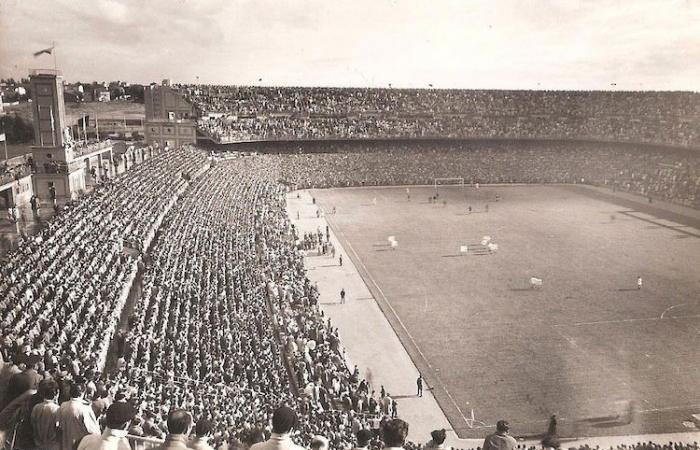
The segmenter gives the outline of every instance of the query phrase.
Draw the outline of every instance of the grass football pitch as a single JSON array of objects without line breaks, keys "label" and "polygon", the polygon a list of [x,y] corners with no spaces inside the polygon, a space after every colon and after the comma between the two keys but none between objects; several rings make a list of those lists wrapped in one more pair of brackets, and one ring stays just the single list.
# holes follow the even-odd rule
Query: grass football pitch
[{"label": "grass football pitch", "polygon": [[[588,194],[585,188],[559,186],[441,187],[438,202],[428,203],[433,187],[410,187],[410,201],[404,187],[313,190],[312,194],[325,209],[338,208],[329,221],[398,335],[429,385],[455,430],[462,437],[479,437],[499,419],[509,419],[514,435],[535,436],[545,430],[549,414],[558,414],[562,436],[586,436],[687,431],[682,422],[700,410],[700,392],[695,384],[700,380],[700,229],[677,223],[626,204]],[[487,253],[480,243],[485,235],[498,245],[497,252]],[[630,423],[625,413],[631,400],[637,412]],[[542,287],[530,288],[530,277],[543,279]],[[388,236],[395,236],[398,246],[393,251],[387,243]],[[643,279],[642,289],[637,289],[637,276]],[[466,254],[460,252],[461,245],[470,247]]]}]

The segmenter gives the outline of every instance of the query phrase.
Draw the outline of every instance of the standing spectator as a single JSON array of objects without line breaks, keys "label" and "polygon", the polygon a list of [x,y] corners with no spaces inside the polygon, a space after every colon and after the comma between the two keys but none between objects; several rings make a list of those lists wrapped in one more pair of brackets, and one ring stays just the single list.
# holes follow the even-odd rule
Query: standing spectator
[{"label": "standing spectator", "polygon": [[316,435],[312,438],[311,443],[311,450],[329,450],[329,441],[326,437]]},{"label": "standing spectator", "polygon": [[369,446],[370,442],[372,438],[372,432],[366,429],[362,429],[356,433],[357,445],[353,450],[367,450]]},{"label": "standing spectator", "polygon": [[195,450],[213,450],[210,444],[209,446],[208,440],[212,435],[214,431],[214,424],[210,421],[205,419],[201,419],[197,421],[195,428],[195,432],[196,436],[194,440],[190,443],[190,447]]},{"label": "standing spectator", "polygon": [[390,449],[401,449],[405,443],[409,428],[408,423],[400,419],[391,419],[384,423],[381,429],[381,438],[385,445],[385,450]]},{"label": "standing spectator", "polygon": [[419,372],[419,375],[416,381],[417,385],[417,395],[418,397],[422,397],[423,393],[423,379],[421,374]]},{"label": "standing spectator", "polygon": [[35,443],[38,448],[44,450],[58,450],[60,446],[58,438],[58,429],[57,425],[58,421],[57,413],[59,406],[56,401],[58,394],[58,385],[54,379],[47,379],[40,382],[38,392],[42,399],[42,402],[35,406],[31,413],[31,422]]},{"label": "standing spectator", "polygon": [[431,437],[432,439],[425,444],[425,449],[435,449],[444,450],[447,448],[444,443],[446,439],[446,432],[445,428],[440,430],[433,430],[431,433]]},{"label": "standing spectator", "polygon": [[281,406],[273,413],[272,422],[272,434],[269,440],[251,446],[249,450],[303,450],[303,448],[292,442],[290,434],[293,429],[297,426],[297,416],[294,410],[285,406]]},{"label": "standing spectator", "polygon": [[128,403],[124,402],[116,402],[107,409],[105,421],[105,430],[101,435],[95,434],[90,434],[86,436],[81,440],[77,450],[130,450],[129,440],[126,438],[130,424],[136,414],[136,410]]},{"label": "standing spectator", "polygon": [[496,432],[486,437],[482,446],[482,450],[513,450],[517,447],[517,442],[513,437],[509,435],[509,425],[507,421],[503,420],[498,420],[496,427]]},{"label": "standing spectator", "polygon": [[188,445],[188,435],[190,434],[192,427],[192,418],[188,411],[181,409],[174,409],[168,414],[167,423],[168,433],[166,436],[164,443],[157,447],[158,450],[182,450],[191,449]]},{"label": "standing spectator", "polygon": [[83,437],[89,434],[100,434],[100,429],[93,411],[89,402],[85,401],[83,397],[85,388],[83,384],[77,382],[73,382],[70,387],[70,393],[71,399],[62,403],[57,411],[58,424],[61,435],[61,450],[73,450]]},{"label": "standing spectator", "polygon": [[35,405],[34,401],[38,382],[38,374],[33,370],[25,370],[27,371],[15,375],[11,378],[9,386],[15,388],[14,393],[9,396],[13,398],[0,412],[0,430],[5,431],[7,435],[12,437],[14,433],[14,448],[25,449],[33,448],[34,444],[30,422],[31,408]]},{"label": "standing spectator", "polygon": [[560,446],[560,441],[557,435],[557,420],[556,415],[552,415],[550,418],[547,431],[541,442],[543,448],[558,449]]}]

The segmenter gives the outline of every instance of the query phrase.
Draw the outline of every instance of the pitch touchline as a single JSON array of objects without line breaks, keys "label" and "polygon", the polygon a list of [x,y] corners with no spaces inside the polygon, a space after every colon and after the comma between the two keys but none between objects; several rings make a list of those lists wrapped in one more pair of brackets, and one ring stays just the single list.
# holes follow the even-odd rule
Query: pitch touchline
[{"label": "pitch touchline", "polygon": [[343,231],[334,226],[333,220],[331,218],[327,218],[328,221],[339,234],[342,235],[349,248],[354,255],[356,260],[362,267],[367,276],[384,300],[401,326],[424,361],[433,372],[433,374],[438,381],[442,390],[446,393],[450,400],[458,411],[467,426],[469,426],[469,422],[463,412],[447,389],[418,345],[413,337],[408,330],[403,322],[400,318],[382,290],[378,285],[350,242],[345,236]]},{"label": "pitch touchline", "polygon": [[[642,318],[619,319],[611,320],[594,321],[586,322],[580,322],[560,324],[555,324],[550,326],[557,327],[579,326],[590,325],[603,324],[626,323],[634,322],[651,321],[657,321],[665,318],[664,314],[671,309],[677,306],[682,306],[680,305],[675,305],[663,312],[660,317]],[[700,314],[695,314],[681,317],[671,316],[667,319],[680,319],[699,318]]]}]

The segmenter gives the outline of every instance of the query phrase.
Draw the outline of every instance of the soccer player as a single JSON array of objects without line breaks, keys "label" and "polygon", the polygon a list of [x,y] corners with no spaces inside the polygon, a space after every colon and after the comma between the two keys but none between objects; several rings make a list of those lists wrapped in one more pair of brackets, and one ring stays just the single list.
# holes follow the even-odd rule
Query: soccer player
[{"label": "soccer player", "polygon": [[339,257],[339,266],[341,266],[342,268],[343,264],[343,260],[342,253]]},{"label": "soccer player", "polygon": [[423,381],[422,376],[419,372],[419,375],[416,381],[417,385],[417,395],[418,397],[422,397],[423,391]]},{"label": "soccer player", "polygon": [[408,188],[406,188],[407,201],[411,202],[410,201],[410,189]]},{"label": "soccer player", "polygon": [[472,208],[470,204],[468,207],[468,213],[471,214],[472,210]]},{"label": "soccer player", "polygon": [[485,212],[488,213],[489,211],[489,205],[487,202],[485,205]]},{"label": "soccer player", "polygon": [[345,303],[346,292],[345,292],[344,288],[341,288],[340,295],[340,303],[343,304]]},{"label": "soccer player", "polygon": [[642,288],[643,282],[642,278],[643,277],[639,276],[637,278],[637,287],[639,291]]}]

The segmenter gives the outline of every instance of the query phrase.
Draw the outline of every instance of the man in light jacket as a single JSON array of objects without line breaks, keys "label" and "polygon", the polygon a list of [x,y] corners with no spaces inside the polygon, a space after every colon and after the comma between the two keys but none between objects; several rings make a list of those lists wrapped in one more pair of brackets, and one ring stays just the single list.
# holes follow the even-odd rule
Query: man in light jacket
[{"label": "man in light jacket", "polygon": [[503,420],[498,420],[496,427],[496,432],[487,436],[482,447],[483,450],[513,450],[517,447],[517,442],[513,437],[509,435],[509,425],[507,421]]},{"label": "man in light jacket", "polygon": [[101,431],[99,425],[89,402],[83,398],[85,390],[84,384],[77,382],[73,382],[70,387],[70,393],[71,399],[62,403],[57,411],[58,424],[61,436],[61,450],[73,450],[82,439],[85,436],[89,434],[100,434]]},{"label": "man in light jacket", "polygon": [[166,435],[165,442],[158,447],[157,450],[192,450],[188,445],[188,438],[191,431],[193,421],[190,413],[182,409],[173,409],[168,415],[167,422],[168,434]]},{"label": "man in light jacket", "polygon": [[113,404],[107,409],[105,421],[105,429],[101,435],[97,434],[91,434],[84,436],[79,445],[77,450],[131,450],[127,436],[129,426],[136,414],[136,410],[128,403],[124,402],[118,402]]},{"label": "man in light jacket", "polygon": [[273,414],[272,423],[272,433],[270,439],[264,442],[258,443],[251,446],[249,450],[304,450],[303,447],[299,446],[292,442],[290,434],[295,428],[297,424],[297,416],[294,410],[288,407],[282,406],[277,409]]}]

